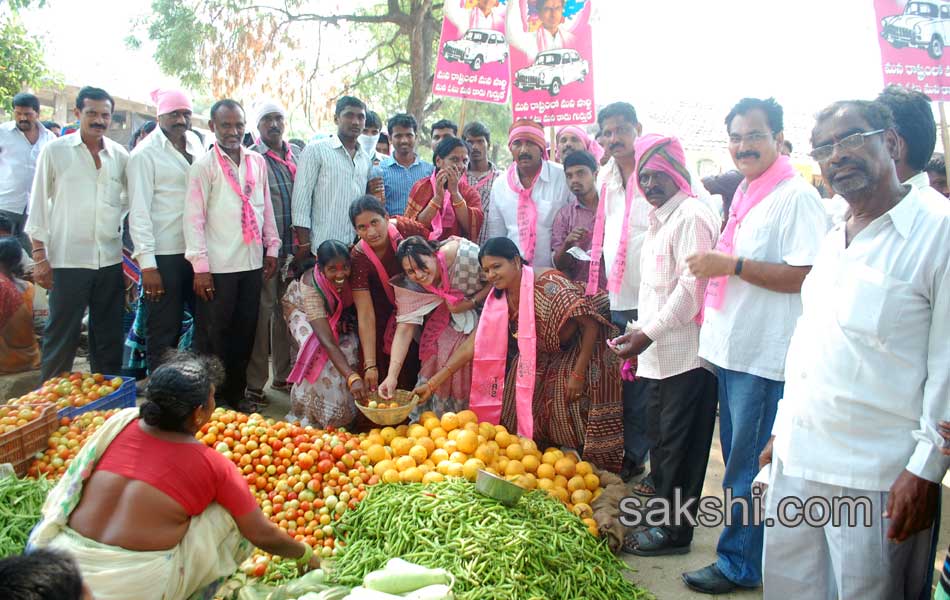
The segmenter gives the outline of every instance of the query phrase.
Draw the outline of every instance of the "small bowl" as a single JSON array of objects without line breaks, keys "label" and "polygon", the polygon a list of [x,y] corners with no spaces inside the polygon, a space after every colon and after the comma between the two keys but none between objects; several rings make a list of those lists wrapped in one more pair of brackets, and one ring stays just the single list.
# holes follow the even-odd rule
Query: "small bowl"
[{"label": "small bowl", "polygon": [[476,490],[484,495],[495,499],[507,506],[512,507],[518,503],[524,493],[524,489],[517,485],[502,478],[492,474],[484,470],[479,470],[477,474],[476,483]]},{"label": "small bowl", "polygon": [[[396,390],[392,401],[396,402],[399,406],[392,408],[371,408],[357,402],[356,406],[366,417],[376,424],[387,426],[399,424],[406,419],[418,403],[419,397],[406,390]],[[383,401],[375,392],[369,395],[369,400]]]}]

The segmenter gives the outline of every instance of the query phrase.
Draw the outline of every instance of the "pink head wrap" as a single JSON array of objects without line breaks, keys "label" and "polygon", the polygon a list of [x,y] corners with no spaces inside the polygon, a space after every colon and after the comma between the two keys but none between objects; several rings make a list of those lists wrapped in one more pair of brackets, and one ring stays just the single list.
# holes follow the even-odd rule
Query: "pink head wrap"
[{"label": "pink head wrap", "polygon": [[156,89],[151,92],[150,96],[157,106],[157,115],[164,115],[179,110],[192,110],[192,106],[190,101],[186,94],[182,91],[177,89]]},{"label": "pink head wrap", "polygon": [[514,142],[520,140],[526,140],[537,145],[541,148],[542,156],[542,160],[548,160],[549,156],[543,128],[540,124],[529,119],[519,119],[512,124],[509,130],[509,150]]},{"label": "pink head wrap", "polygon": [[[580,138],[585,144],[586,150],[592,154],[597,162],[599,164],[605,152],[604,148],[584,130],[580,127],[573,125],[562,127],[556,134],[556,138],[558,141],[563,134],[572,133]],[[563,161],[558,146],[555,150],[557,162]]]},{"label": "pink head wrap", "polygon": [[640,187],[639,178],[641,170],[645,168],[666,173],[673,179],[677,186],[683,193],[692,196],[692,191],[689,174],[686,167],[685,154],[679,140],[674,137],[666,137],[656,134],[646,134],[638,137],[635,142],[635,152],[637,160],[636,173],[637,186]]}]

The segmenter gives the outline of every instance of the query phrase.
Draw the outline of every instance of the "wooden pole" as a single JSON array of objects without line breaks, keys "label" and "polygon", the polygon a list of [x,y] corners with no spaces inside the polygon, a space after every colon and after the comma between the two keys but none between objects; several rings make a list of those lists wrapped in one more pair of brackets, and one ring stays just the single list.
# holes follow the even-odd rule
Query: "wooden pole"
[{"label": "wooden pole", "polygon": [[550,147],[549,149],[551,157],[551,160],[554,160],[554,156],[556,155],[556,130],[554,126],[549,127],[549,133]]},{"label": "wooden pole", "polygon": [[461,102],[461,105],[458,128],[459,126],[459,134],[460,136],[466,124],[466,115],[468,104],[467,100],[463,99]]},{"label": "wooden pole", "polygon": [[950,182],[950,130],[948,130],[948,124],[945,110],[944,101],[939,101],[938,103],[941,125],[941,130],[944,152],[944,158],[947,181]]}]

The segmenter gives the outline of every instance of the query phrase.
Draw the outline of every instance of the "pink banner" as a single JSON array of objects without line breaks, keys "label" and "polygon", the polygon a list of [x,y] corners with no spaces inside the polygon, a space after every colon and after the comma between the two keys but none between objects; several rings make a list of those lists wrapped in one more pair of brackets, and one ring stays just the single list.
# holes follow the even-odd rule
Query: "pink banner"
[{"label": "pink banner", "polygon": [[448,96],[485,102],[507,103],[510,82],[509,69],[509,48],[505,33],[505,17],[506,9],[504,0],[445,0],[443,25],[433,86],[433,95]]},{"label": "pink banner", "polygon": [[933,100],[950,100],[950,62],[945,55],[950,48],[950,3],[945,0],[908,1],[904,0],[874,0],[885,85],[894,84],[924,92]]},{"label": "pink banner", "polygon": [[526,118],[539,122],[546,126],[581,125],[592,123],[595,119],[592,40],[589,20],[592,0],[509,0],[506,22],[506,29],[511,55],[511,74],[513,115],[515,119]]}]

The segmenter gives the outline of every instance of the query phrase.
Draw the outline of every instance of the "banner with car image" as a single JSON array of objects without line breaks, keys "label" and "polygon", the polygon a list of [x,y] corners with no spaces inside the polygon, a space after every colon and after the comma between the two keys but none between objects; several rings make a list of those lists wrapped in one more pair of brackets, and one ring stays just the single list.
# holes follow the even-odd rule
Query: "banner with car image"
[{"label": "banner with car image", "polygon": [[507,0],[445,0],[443,9],[444,17],[433,86],[433,94],[437,96],[447,96],[484,102],[507,103],[510,83],[509,60],[509,49],[505,33],[505,17]]},{"label": "banner with car image", "polygon": [[950,50],[950,0],[874,0],[878,34],[885,85],[894,84],[924,92],[933,100],[950,101],[950,61],[947,57]]},{"label": "banner with car image", "polygon": [[583,125],[594,122],[595,116],[592,42],[590,20],[591,0],[509,0],[506,18],[506,30],[510,51],[513,117],[532,119],[546,126]]}]

